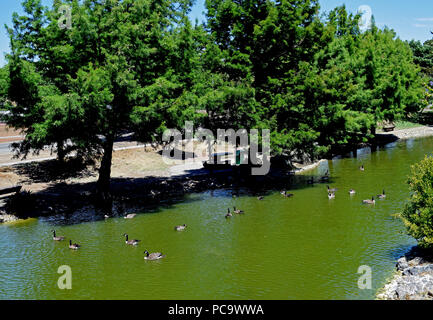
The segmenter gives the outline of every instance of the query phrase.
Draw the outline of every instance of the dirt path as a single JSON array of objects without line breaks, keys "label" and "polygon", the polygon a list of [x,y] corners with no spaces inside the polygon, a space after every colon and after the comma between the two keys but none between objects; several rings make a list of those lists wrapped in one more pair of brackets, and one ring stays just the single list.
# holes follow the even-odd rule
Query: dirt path
[{"label": "dirt path", "polygon": [[2,140],[6,138],[4,137],[22,137],[19,130],[16,130],[12,128],[7,127],[6,124],[2,123],[0,123],[0,142],[7,142]]}]

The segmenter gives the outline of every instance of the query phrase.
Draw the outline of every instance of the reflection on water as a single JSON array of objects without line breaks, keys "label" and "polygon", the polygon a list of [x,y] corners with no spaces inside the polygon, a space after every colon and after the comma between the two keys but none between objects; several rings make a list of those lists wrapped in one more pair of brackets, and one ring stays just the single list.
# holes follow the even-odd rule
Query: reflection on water
[{"label": "reflection on water", "polygon": [[[408,196],[408,190],[405,182],[411,166],[433,150],[433,139],[427,138],[389,144],[372,154],[368,148],[359,150],[356,158],[343,157],[323,163],[312,173],[319,176],[329,170],[331,177],[330,183],[309,185],[305,182],[310,173],[295,178],[296,184],[288,187],[295,196],[287,199],[276,192],[269,193],[262,202],[241,192],[240,197],[232,198],[232,190],[217,190],[188,196],[186,201],[143,213],[131,220],[119,218],[102,221],[90,221],[83,210],[74,221],[89,221],[81,224],[69,224],[63,216],[29,221],[0,227],[0,298],[23,299],[370,299],[392,273],[396,259],[414,244],[414,240],[405,235],[402,223],[391,215],[401,211]],[[70,265],[73,273],[73,289],[64,291],[57,289],[57,268],[62,265]],[[373,290],[360,290],[357,286],[358,277],[357,270],[360,265],[369,265],[373,271]],[[56,243],[51,240],[53,227],[60,234],[82,245],[82,250],[70,251],[66,242]],[[362,200],[381,193],[384,188],[388,197],[374,206],[362,205]],[[147,249],[151,252],[162,252],[168,256],[161,261],[145,261],[143,252]],[[223,218],[228,208],[235,206],[245,211],[245,215],[236,215],[229,219]],[[123,233],[142,241],[138,247],[127,246],[124,242]],[[335,200],[327,199],[326,184],[338,189]],[[185,232],[174,232],[174,225],[188,224]],[[356,189],[356,195],[348,196],[349,189]],[[358,169],[362,163],[366,167],[364,173]]]}]

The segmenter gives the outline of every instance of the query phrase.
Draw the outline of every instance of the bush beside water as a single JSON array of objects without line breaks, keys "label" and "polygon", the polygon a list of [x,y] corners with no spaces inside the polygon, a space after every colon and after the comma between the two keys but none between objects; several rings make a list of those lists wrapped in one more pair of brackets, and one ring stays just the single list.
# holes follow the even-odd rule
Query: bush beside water
[{"label": "bush beside water", "polygon": [[410,188],[411,194],[409,201],[406,205],[401,216],[408,230],[408,234],[414,237],[418,242],[420,247],[432,249],[433,247],[433,157],[427,155],[422,161],[412,166],[411,176],[408,179],[408,183]]}]

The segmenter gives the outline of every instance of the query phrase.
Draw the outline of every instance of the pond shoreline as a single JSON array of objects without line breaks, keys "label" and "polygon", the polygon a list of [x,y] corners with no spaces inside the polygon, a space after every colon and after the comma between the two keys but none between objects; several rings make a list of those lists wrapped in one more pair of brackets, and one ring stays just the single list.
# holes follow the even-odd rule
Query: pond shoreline
[{"label": "pond shoreline", "polygon": [[391,279],[377,292],[376,297],[377,300],[433,300],[433,253],[430,251],[423,250],[416,246],[410,249],[406,254],[397,261],[395,272]]},{"label": "pond shoreline", "polygon": [[[236,169],[229,172],[221,170],[204,174],[197,174],[184,176],[166,177],[157,177],[114,179],[111,184],[112,202],[108,207],[103,208],[96,206],[96,200],[94,194],[96,183],[78,184],[71,185],[61,184],[55,186],[55,190],[48,189],[32,194],[24,194],[23,199],[16,201],[29,203],[32,211],[26,216],[31,217],[38,216],[43,217],[57,215],[71,215],[78,211],[87,210],[101,219],[107,214],[113,217],[137,212],[145,208],[158,206],[165,202],[182,200],[186,194],[205,192],[220,189],[231,189],[233,198],[243,194],[249,194],[257,197],[266,195],[265,190],[285,190],[291,183],[295,173],[282,170],[273,170],[266,176],[249,176]],[[0,210],[0,222],[13,221],[17,219],[3,206]],[[321,163],[320,161],[307,167],[309,169]],[[300,168],[297,173],[305,171],[305,168]],[[1,215],[2,211],[9,216]]]},{"label": "pond shoreline", "polygon": [[[397,261],[396,268],[394,274],[380,290],[376,293],[376,299],[381,300],[433,300],[433,258],[432,253],[421,249],[416,246],[411,248],[408,252]],[[394,131],[390,133],[386,133],[382,132],[377,134],[380,140],[390,139],[395,141],[433,136],[433,127],[427,126],[418,127],[399,130]]]},{"label": "pond shoreline", "polygon": [[[187,194],[226,188],[237,190],[244,188],[252,195],[259,196],[263,195],[264,190],[272,190],[277,191],[284,190],[291,183],[293,176],[314,169],[327,159],[323,159],[307,164],[296,164],[294,170],[273,169],[267,176],[249,176],[241,173],[236,169],[228,172],[201,170],[194,174],[175,176],[160,175],[149,177],[113,177],[112,182],[112,191],[113,197],[111,207],[102,209],[98,208],[90,209],[100,218],[107,214],[111,216],[118,216],[139,211],[144,207],[156,206],[164,202],[183,198]],[[31,217],[42,216],[52,216],[57,214],[70,215],[77,211],[90,208],[95,205],[94,193],[96,182],[83,179],[78,179],[69,184],[64,182],[51,184],[29,195],[28,202],[32,204],[30,213],[25,216]],[[394,131],[390,133],[377,133],[377,142],[383,144],[402,139],[433,136],[433,127],[425,126]],[[0,223],[19,219],[9,210],[5,210],[4,199],[0,205]]]}]

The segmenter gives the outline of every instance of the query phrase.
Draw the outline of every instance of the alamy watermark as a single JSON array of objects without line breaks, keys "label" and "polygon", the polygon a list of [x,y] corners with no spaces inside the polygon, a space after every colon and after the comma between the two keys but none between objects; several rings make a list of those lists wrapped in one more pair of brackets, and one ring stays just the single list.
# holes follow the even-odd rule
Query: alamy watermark
[{"label": "alamy watermark", "polygon": [[[174,160],[183,160],[184,163],[191,162],[203,161],[203,157],[197,157],[205,153],[206,162],[210,164],[222,164],[229,163],[233,165],[242,165],[249,164],[252,166],[251,171],[251,175],[265,175],[269,172],[270,166],[270,129],[265,129],[261,130],[261,136],[258,129],[251,129],[249,132],[245,129],[240,129],[236,131],[233,129],[217,129],[217,138],[210,129],[199,128],[195,133],[192,122],[186,121],[184,129],[184,136],[178,129],[168,129],[164,131],[162,140],[167,143],[163,150],[163,160],[166,164],[170,164]],[[214,145],[224,145],[224,152],[213,152]],[[205,149],[194,144],[194,140],[204,143]],[[259,145],[262,149],[259,153]],[[184,155],[190,155],[188,158]]]},{"label": "alamy watermark", "polygon": [[62,290],[71,290],[72,288],[72,270],[70,266],[66,265],[63,265],[58,268],[57,272],[58,274],[62,274],[58,279],[57,284],[59,289]]},{"label": "alamy watermark", "polygon": [[361,16],[360,20],[358,25],[361,31],[365,31],[371,28],[372,24],[372,10],[370,6],[366,5],[362,5],[358,8],[358,12]]},{"label": "alamy watermark", "polygon": [[58,20],[58,25],[60,29],[68,29],[68,30],[72,28],[72,10],[70,6],[68,5],[63,5],[59,7],[58,12],[61,16]]},{"label": "alamy watermark", "polygon": [[363,265],[358,268],[358,272],[356,273],[361,274],[361,275],[358,280],[358,288],[362,290],[364,290],[368,289],[368,290],[372,289],[372,271],[371,267],[366,265]]}]

